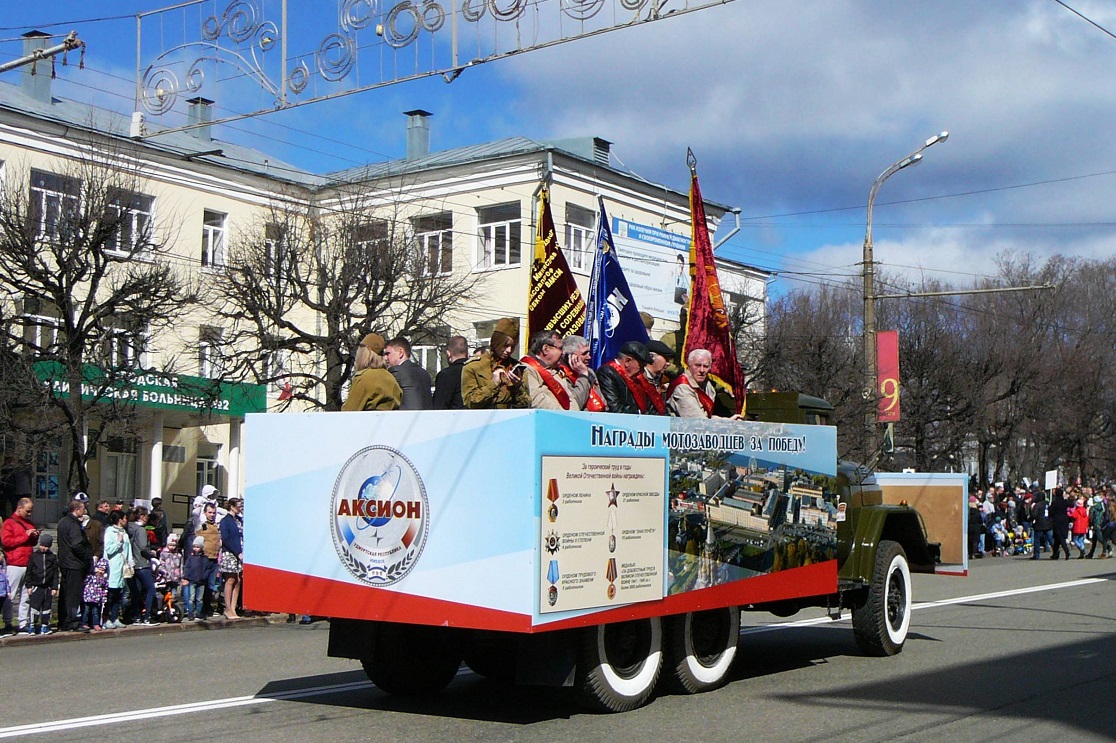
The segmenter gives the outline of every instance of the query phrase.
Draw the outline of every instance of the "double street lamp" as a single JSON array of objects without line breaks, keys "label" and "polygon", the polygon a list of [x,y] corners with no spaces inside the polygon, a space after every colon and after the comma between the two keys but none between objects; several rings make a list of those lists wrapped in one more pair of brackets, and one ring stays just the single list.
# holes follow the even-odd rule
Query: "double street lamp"
[{"label": "double street lamp", "polygon": [[877,401],[879,397],[877,360],[875,303],[876,299],[872,236],[872,218],[874,202],[881,186],[892,175],[905,168],[916,165],[922,160],[924,150],[948,138],[948,132],[944,131],[931,137],[920,147],[884,170],[873,182],[868,196],[866,231],[863,248],[863,352],[866,369],[865,395],[869,404],[865,419],[867,440],[867,464],[871,465],[877,449]]}]

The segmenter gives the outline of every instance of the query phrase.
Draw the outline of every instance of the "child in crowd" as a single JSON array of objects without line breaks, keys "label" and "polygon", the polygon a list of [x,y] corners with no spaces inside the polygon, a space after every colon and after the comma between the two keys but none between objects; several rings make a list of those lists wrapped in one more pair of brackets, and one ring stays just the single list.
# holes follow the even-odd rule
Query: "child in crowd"
[{"label": "child in crowd", "polygon": [[178,550],[179,536],[173,532],[167,535],[166,546],[161,549],[158,554],[159,566],[155,582],[165,582],[171,592],[176,603],[181,599],[181,583],[183,575],[183,565],[184,561],[182,553]]},{"label": "child in crowd", "polygon": [[12,599],[9,581],[7,577],[7,567],[6,558],[2,550],[0,550],[0,615],[3,619],[4,625],[0,632],[0,636],[14,634],[17,630],[17,626],[12,624],[12,614],[15,604]]},{"label": "child in crowd", "polygon": [[82,598],[82,627],[97,632],[102,631],[102,618],[103,610],[108,591],[108,575],[109,567],[108,562],[104,557],[95,559],[93,572],[87,576],[84,584]]},{"label": "child in crowd", "polygon": [[30,619],[29,633],[45,635],[52,633],[50,625],[53,601],[58,592],[59,580],[60,576],[57,557],[51,551],[53,536],[43,532],[39,537],[38,544],[30,557],[25,575],[25,583],[28,587],[29,593]]},{"label": "child in crowd", "polygon": [[209,571],[208,562],[203,550],[205,540],[200,535],[193,539],[190,553],[185,559],[181,581],[188,620],[191,621],[204,619],[203,608],[204,593]]},{"label": "child in crowd", "polygon": [[1010,543],[1007,530],[1003,521],[1002,517],[997,515],[994,519],[990,528],[991,535],[994,540],[995,544],[993,552],[994,555],[1002,556],[1010,554]]}]

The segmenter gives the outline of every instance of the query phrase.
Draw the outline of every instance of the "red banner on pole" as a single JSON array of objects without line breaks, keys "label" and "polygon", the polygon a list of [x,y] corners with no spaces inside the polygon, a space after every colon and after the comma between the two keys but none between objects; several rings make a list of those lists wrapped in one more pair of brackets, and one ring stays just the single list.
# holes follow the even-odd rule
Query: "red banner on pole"
[{"label": "red banner on pole", "polygon": [[897,331],[881,331],[876,333],[877,351],[877,378],[879,399],[877,421],[887,423],[892,423],[900,420],[899,364],[898,335]]}]

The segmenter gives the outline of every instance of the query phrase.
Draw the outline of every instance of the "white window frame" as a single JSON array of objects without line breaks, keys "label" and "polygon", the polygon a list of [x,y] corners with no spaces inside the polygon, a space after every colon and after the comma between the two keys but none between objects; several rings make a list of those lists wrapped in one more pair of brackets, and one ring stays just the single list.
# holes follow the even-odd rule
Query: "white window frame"
[{"label": "white window frame", "polygon": [[[574,204],[566,203],[565,239],[564,244],[566,256],[571,270],[588,275],[592,268],[594,257],[596,234],[595,224],[598,216],[593,210]],[[577,220],[587,221],[586,225]]]},{"label": "white window frame", "polygon": [[201,264],[203,268],[216,269],[223,268],[226,264],[227,214],[213,210],[205,209],[203,213],[202,241],[201,250]]},{"label": "white window frame", "polygon": [[[24,341],[34,352],[42,354],[58,343],[58,335],[61,328],[61,319],[56,315],[50,315],[43,312],[43,303],[33,299],[25,298],[23,305],[32,305],[33,311],[24,311],[21,315],[24,328],[23,335]],[[49,332],[50,338],[45,337]]]},{"label": "white window frame", "polygon": [[267,223],[264,228],[264,244],[266,265],[265,269],[267,277],[278,282],[282,278],[283,268],[283,262],[286,258],[288,247],[283,225],[276,223]]},{"label": "white window frame", "polygon": [[219,460],[220,453],[219,446],[211,455],[198,452],[196,459],[195,474],[196,492],[200,493],[203,486],[208,484],[220,489],[220,472],[221,468]]},{"label": "white window frame", "polygon": [[207,379],[213,379],[220,378],[224,372],[219,355],[216,350],[221,338],[221,328],[203,326],[199,330],[198,353],[198,376]]},{"label": "white window frame", "polygon": [[416,345],[412,347],[412,358],[418,363],[433,377],[446,366],[445,355],[441,347],[436,345]]},{"label": "white window frame", "polygon": [[[146,240],[138,241],[137,239],[146,236],[154,219],[154,197],[134,192],[122,192],[120,196],[128,198],[128,204],[124,206],[117,203],[111,204],[109,208],[121,211],[121,229],[106,241],[106,253],[117,257],[144,256],[150,255],[151,244]],[[116,244],[125,224],[127,224],[128,245],[124,248],[110,247]]]},{"label": "white window frame", "polygon": [[476,265],[477,270],[490,270],[517,267],[521,265],[523,260],[522,215],[512,218],[484,220],[500,210],[514,208],[518,213],[522,209],[519,201],[479,208],[476,213],[478,218]]},{"label": "white window frame", "polygon": [[[453,263],[453,236],[452,223],[453,217],[451,211],[437,214],[426,215],[415,218],[412,223],[416,232],[415,236],[422,261],[422,273],[423,277],[436,276],[445,276],[452,273]],[[428,226],[433,226],[444,221],[446,226],[433,229],[422,229]]]},{"label": "white window frame", "polygon": [[38,234],[49,240],[57,239],[57,226],[62,220],[64,211],[68,209],[73,213],[80,209],[81,182],[76,179],[41,170],[32,169],[30,175],[30,196],[33,208],[39,208],[39,224],[35,226]]},{"label": "white window frame", "polygon": [[138,369],[144,367],[146,363],[149,332],[147,328],[137,330],[133,328],[120,327],[108,329],[107,334],[108,351],[107,355],[110,368],[117,369]]}]

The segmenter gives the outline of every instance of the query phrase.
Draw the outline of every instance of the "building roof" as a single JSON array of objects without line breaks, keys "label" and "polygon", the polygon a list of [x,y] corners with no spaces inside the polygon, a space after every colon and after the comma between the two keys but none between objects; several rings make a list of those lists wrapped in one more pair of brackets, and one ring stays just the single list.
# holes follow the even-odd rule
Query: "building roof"
[{"label": "building roof", "polygon": [[[324,184],[323,178],[275,158],[267,153],[224,140],[199,138],[190,131],[176,131],[142,140],[142,146],[185,160],[210,163],[245,172],[311,187]],[[27,95],[20,86],[0,81],[0,109],[69,127],[134,141],[130,136],[131,117],[119,112],[84,103],[53,97],[50,105]],[[149,133],[159,129],[148,124]]]}]

